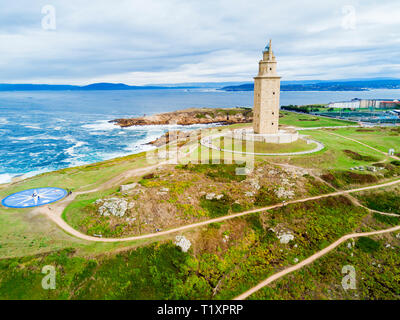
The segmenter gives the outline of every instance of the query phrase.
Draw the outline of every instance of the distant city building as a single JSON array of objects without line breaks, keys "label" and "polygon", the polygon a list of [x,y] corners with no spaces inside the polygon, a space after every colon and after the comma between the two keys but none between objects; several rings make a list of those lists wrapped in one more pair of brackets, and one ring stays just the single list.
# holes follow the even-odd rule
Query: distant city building
[{"label": "distant city building", "polygon": [[356,109],[360,108],[361,102],[361,100],[355,99],[351,101],[345,101],[330,103],[328,105],[329,108],[336,108],[343,109],[345,108]]},{"label": "distant city building", "polygon": [[350,101],[333,102],[328,104],[328,107],[331,108],[346,109],[344,108],[352,109],[367,108],[382,109],[386,109],[395,108],[399,106],[400,108],[400,104],[399,100],[381,99],[354,99]]}]

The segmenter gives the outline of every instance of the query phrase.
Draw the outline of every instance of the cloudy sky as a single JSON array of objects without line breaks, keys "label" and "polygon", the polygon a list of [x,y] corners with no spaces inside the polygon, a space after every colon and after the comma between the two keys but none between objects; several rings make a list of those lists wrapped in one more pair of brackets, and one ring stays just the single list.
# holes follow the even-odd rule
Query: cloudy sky
[{"label": "cloudy sky", "polygon": [[312,0],[195,0],[45,0],[0,0],[0,83],[38,83],[85,84],[95,82],[121,82],[132,84],[238,81],[250,81],[256,73],[262,50],[269,38],[273,38],[273,47],[279,63],[277,68],[285,80],[358,78],[379,77],[400,77],[400,1],[396,0]]}]

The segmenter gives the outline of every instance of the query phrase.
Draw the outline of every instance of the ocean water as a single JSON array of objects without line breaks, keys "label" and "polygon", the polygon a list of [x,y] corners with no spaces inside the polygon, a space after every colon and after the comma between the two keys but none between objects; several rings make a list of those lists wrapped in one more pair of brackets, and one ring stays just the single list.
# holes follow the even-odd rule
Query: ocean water
[{"label": "ocean water", "polygon": [[[155,139],[167,131],[173,129],[187,130],[196,129],[203,126],[151,126],[120,128],[107,121],[122,117],[134,117],[195,107],[219,107],[252,106],[253,92],[228,92],[198,89],[188,90],[172,90],[103,91],[46,91],[24,92],[0,92],[0,183],[10,182],[13,177],[22,176],[27,177],[52,170],[91,163],[139,152],[151,148],[146,143]],[[400,98],[400,90],[376,90],[363,92],[281,92],[281,105],[294,104],[324,103],[355,98]]]}]

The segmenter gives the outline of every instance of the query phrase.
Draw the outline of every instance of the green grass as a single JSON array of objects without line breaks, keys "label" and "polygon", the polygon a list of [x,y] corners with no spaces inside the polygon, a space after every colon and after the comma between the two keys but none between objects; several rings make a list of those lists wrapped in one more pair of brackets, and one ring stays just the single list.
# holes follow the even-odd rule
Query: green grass
[{"label": "green grass", "polygon": [[[250,216],[195,231],[201,233],[201,237],[192,239],[194,251],[185,255],[169,242],[165,243],[148,244],[157,240],[116,243],[93,243],[77,239],[65,233],[44,216],[35,214],[29,209],[10,209],[0,208],[0,269],[0,298],[7,299],[135,299],[228,299],[242,292],[283,267],[292,264],[295,257],[302,259],[329,244],[342,235],[357,230],[362,230],[366,211],[356,207],[340,196],[286,207],[269,212]],[[44,186],[58,186],[78,190],[90,190],[130,169],[143,166],[146,162],[143,156],[136,155],[82,167],[66,169],[41,175],[7,186],[0,186],[0,197],[28,188]],[[341,184],[349,183],[346,176],[336,175],[337,170],[345,171],[354,166],[370,164],[373,156],[378,162],[386,158],[370,149],[350,141],[329,135],[321,130],[306,133],[325,144],[327,149],[312,156],[292,157],[288,162],[302,164],[306,167],[332,169]],[[75,228],[82,224],[84,210],[92,205],[95,200],[118,189],[120,181],[110,189],[81,196],[68,206],[63,216]],[[233,174],[238,165],[188,165],[189,169],[202,173],[218,182],[240,181],[244,177]],[[211,201],[202,203],[212,217],[245,209],[234,203],[234,199],[227,198],[221,202]],[[391,145],[398,146],[398,133],[386,130],[378,133],[355,132],[383,149],[392,141]],[[396,290],[385,277],[397,274],[397,266],[392,263],[400,258],[394,253],[383,253],[383,245],[373,252],[394,269],[379,273],[379,280],[392,290]],[[54,264],[57,269],[57,291],[44,291],[39,284],[42,278],[41,269],[45,264]],[[269,228],[278,226],[288,228],[294,232],[297,247],[281,245]],[[397,205],[397,197],[390,198],[390,193],[374,196],[375,204],[389,210],[386,204]],[[319,189],[319,181],[309,180],[308,192],[314,195],[332,190],[327,185]],[[394,225],[397,218],[378,216],[374,215],[376,222]],[[376,291],[361,295],[367,297],[391,297],[370,284]],[[177,188],[171,188],[171,195],[188,185],[176,183]],[[355,159],[342,151],[350,150],[362,156]],[[370,253],[359,250],[363,254],[362,262],[371,259]],[[220,280],[222,285],[214,298],[212,292]],[[343,133],[353,138],[354,130],[344,129]],[[199,147],[199,154],[210,154],[210,150]],[[300,121],[304,125],[313,125],[320,121]],[[279,298],[285,297],[288,290],[279,290]],[[265,192],[258,200],[264,201],[269,193]],[[209,241],[202,235],[203,230],[210,237]],[[227,243],[222,241],[227,234],[230,238]],[[309,286],[307,281],[302,284],[298,288]],[[304,291],[303,296],[308,297],[312,295]],[[382,133],[385,140],[378,140]],[[117,255],[113,251],[122,251]],[[323,275],[327,270],[321,269]],[[302,119],[307,115],[299,115]],[[136,248],[145,244],[144,248]]]},{"label": "green grass", "polygon": [[321,178],[336,188],[344,189],[348,189],[354,185],[358,185],[373,184],[379,181],[378,177],[372,174],[364,173],[359,173],[352,171],[334,170],[330,170],[321,175]]},{"label": "green grass", "polygon": [[360,193],[355,195],[361,202],[364,205],[369,208],[377,211],[391,213],[395,213],[400,215],[400,190],[399,186],[394,188],[386,189],[382,189],[373,191]]},{"label": "green grass", "polygon": [[344,128],[338,129],[335,133],[357,140],[381,151],[388,154],[389,149],[393,148],[396,153],[400,152],[400,132],[399,127],[383,127],[381,128],[377,127],[373,127],[375,128],[366,130],[361,128]]},{"label": "green grass", "polygon": [[[398,300],[400,295],[398,276],[400,269],[398,262],[400,258],[398,242],[394,234],[390,234],[389,239],[396,249],[386,248],[381,244],[383,240],[376,238],[372,239],[374,250],[365,249],[370,247],[366,240],[358,240],[356,248],[348,247],[351,241],[347,242],[311,264],[274,282],[251,296],[250,299],[263,300],[267,299],[308,300]],[[342,271],[343,266],[354,266],[356,273],[356,289],[346,290],[342,287],[342,281],[345,275]]]},{"label": "green grass", "polygon": [[[314,168],[332,170],[347,170],[353,167],[371,165],[375,162],[385,160],[386,157],[367,147],[346,139],[333,135],[329,134],[329,131],[321,130],[306,131],[306,134],[312,138],[323,143],[325,145],[325,149],[317,153],[301,157],[297,157],[290,160],[293,164],[308,168]],[[362,158],[354,159],[344,152],[345,149],[362,155]],[[364,161],[367,160],[375,160],[373,161]]]},{"label": "green grass", "polygon": [[[152,244],[145,247],[125,251],[115,254],[80,256],[72,249],[66,249],[48,254],[29,257],[0,260],[0,299],[212,299],[230,299],[281,268],[290,265],[295,257],[304,258],[342,235],[351,231],[358,226],[366,212],[353,206],[345,197],[323,199],[310,203],[292,205],[263,214],[257,214],[217,224],[199,230],[198,237],[194,234],[188,237],[197,244],[187,253],[183,253],[170,242]],[[56,290],[43,290],[40,285],[42,277],[41,268],[46,265],[53,265],[57,271]],[[291,229],[295,237],[295,241],[288,245],[281,244],[270,228],[279,226]],[[220,283],[217,295],[213,296],[213,289]]]},{"label": "green grass", "polygon": [[[306,144],[308,143],[301,139],[300,139],[292,143],[287,143],[281,144],[258,142],[259,141],[252,142],[252,150],[249,150],[249,152],[258,153],[291,153],[311,150],[317,147],[315,143]],[[230,150],[238,152],[247,152],[247,146],[248,142],[240,140],[227,138],[224,137],[214,138],[213,143],[214,145],[226,150]]]},{"label": "green grass", "polygon": [[222,199],[215,199],[209,200],[204,197],[200,199],[200,206],[207,211],[209,216],[213,218],[223,216],[228,214],[233,204],[233,203],[232,199],[231,199],[225,195]]},{"label": "green grass", "polygon": [[333,119],[322,117],[315,116],[304,114],[300,114],[287,111],[281,111],[281,115],[284,115],[279,120],[281,125],[295,126],[296,127],[305,128],[322,127],[337,126],[356,125],[355,122]]},{"label": "green grass", "polygon": [[[312,299],[323,300],[386,300],[391,299],[398,300],[400,293],[400,288],[397,281],[400,268],[398,262],[400,258],[399,250],[400,246],[399,233],[394,232],[383,235],[365,238],[351,239],[326,255],[317,260],[311,264],[280,279],[265,287],[250,297],[250,299],[273,299],[306,300]],[[399,218],[373,214],[373,219],[370,219],[369,225],[375,229],[383,229],[393,225],[399,225]],[[345,275],[342,271],[343,266],[354,266],[356,273],[356,290],[344,290],[342,286],[342,280]],[[385,245],[389,243],[389,248]]]},{"label": "green grass", "polygon": [[384,215],[377,213],[374,212],[373,215],[374,219],[379,222],[389,225],[396,226],[396,225],[400,225],[400,217]]},{"label": "green grass", "polygon": [[67,188],[74,191],[79,190],[90,190],[128,170],[144,166],[146,165],[146,160],[144,154],[138,154],[129,156],[83,166],[64,169],[59,170],[38,175],[31,178],[4,186],[4,184],[0,190],[0,197],[3,197],[9,194],[23,190],[33,188],[46,187],[50,186],[54,187]]},{"label": "green grass", "polygon": [[188,170],[194,172],[202,173],[216,181],[221,182],[238,181],[242,181],[246,179],[246,176],[236,174],[236,170],[245,166],[241,164],[219,164],[194,164],[180,165],[176,168]]},{"label": "green grass", "polygon": [[[0,256],[5,257],[21,256],[58,250],[68,247],[73,247],[77,248],[83,252],[100,252],[122,247],[135,245],[142,242],[134,241],[129,243],[115,244],[93,243],[80,240],[67,234],[43,215],[32,214],[33,209],[13,209],[0,207]],[[64,169],[39,175],[22,181],[0,186],[0,199],[12,193],[31,188],[52,186],[71,189],[75,191],[80,190],[87,190],[98,187],[99,185],[128,170],[146,165],[146,160],[142,154],[133,155],[84,166]]]},{"label": "green grass", "polygon": [[370,238],[366,237],[361,237],[357,239],[356,244],[356,248],[360,249],[365,252],[370,253],[377,251],[380,247],[380,243]]},{"label": "green grass", "polygon": [[[187,274],[185,269],[190,263],[190,256],[182,252],[174,245],[170,243],[158,245],[158,244],[110,256],[102,256],[90,258],[75,257],[73,249],[66,249],[49,255],[5,260],[0,261],[0,299],[172,299],[181,294],[179,290],[180,284]],[[56,290],[44,290],[41,286],[41,281],[44,276],[41,272],[41,268],[46,265],[50,265],[56,267]]]},{"label": "green grass", "polygon": [[[117,191],[115,189],[105,191],[80,195],[71,203],[66,207],[62,215],[62,218],[75,229],[89,235],[100,234],[106,237],[118,236],[120,230],[110,230],[108,220],[110,218],[101,216],[96,212],[96,208],[94,204],[95,201],[115,192]],[[97,213],[93,216],[93,212]]]}]

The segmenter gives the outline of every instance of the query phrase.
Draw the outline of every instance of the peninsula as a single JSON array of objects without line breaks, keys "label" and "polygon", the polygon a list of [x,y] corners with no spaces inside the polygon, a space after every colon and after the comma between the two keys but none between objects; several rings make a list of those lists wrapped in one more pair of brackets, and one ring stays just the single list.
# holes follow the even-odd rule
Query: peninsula
[{"label": "peninsula", "polygon": [[225,124],[246,123],[250,123],[253,118],[253,113],[251,108],[229,108],[227,109],[197,108],[158,114],[134,118],[110,120],[110,122],[120,126],[121,127],[140,126],[145,125],[163,125],[172,124],[183,125],[204,124],[221,123]]}]

